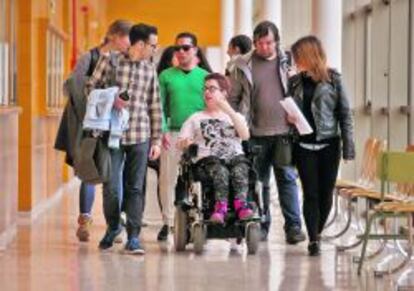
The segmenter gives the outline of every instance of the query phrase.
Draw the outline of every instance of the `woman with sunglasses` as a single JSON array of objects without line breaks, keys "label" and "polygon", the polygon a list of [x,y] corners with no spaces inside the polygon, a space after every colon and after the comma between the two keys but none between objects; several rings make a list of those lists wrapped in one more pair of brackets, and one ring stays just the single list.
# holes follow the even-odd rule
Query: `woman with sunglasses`
[{"label": "woman with sunglasses", "polygon": [[212,73],[205,77],[204,93],[205,109],[192,115],[184,124],[180,132],[177,145],[181,149],[186,149],[192,144],[196,144],[198,148],[196,168],[197,174],[202,183],[208,183],[215,195],[215,207],[210,219],[213,223],[223,224],[227,215],[229,198],[229,188],[233,189],[234,193],[233,205],[238,219],[243,220],[251,218],[254,214],[247,202],[249,164],[243,152],[241,141],[249,139],[249,130],[246,121],[240,113],[236,113],[229,104],[226,99],[230,91],[230,85],[225,76],[218,73]]}]

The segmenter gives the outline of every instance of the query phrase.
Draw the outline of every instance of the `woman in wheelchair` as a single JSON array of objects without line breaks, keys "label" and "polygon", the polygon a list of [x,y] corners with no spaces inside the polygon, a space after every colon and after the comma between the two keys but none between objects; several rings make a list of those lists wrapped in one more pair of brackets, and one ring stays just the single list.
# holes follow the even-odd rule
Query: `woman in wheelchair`
[{"label": "woman in wheelchair", "polygon": [[249,163],[244,154],[241,141],[249,139],[249,129],[243,116],[232,109],[226,99],[230,90],[230,83],[224,76],[218,73],[213,73],[206,76],[204,90],[205,109],[192,115],[183,125],[179,135],[177,146],[183,150],[195,143],[198,147],[196,169],[197,175],[203,186],[208,184],[215,195],[214,211],[210,218],[211,222],[223,224],[228,211],[229,193],[231,188],[234,195],[233,206],[239,220],[245,220],[251,218],[254,214],[246,200],[249,187]]}]

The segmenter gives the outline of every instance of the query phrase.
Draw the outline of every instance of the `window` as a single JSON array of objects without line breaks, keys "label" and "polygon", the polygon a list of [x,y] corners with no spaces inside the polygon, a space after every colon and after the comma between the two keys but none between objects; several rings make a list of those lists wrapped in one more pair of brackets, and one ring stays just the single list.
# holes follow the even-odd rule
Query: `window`
[{"label": "window", "polygon": [[16,104],[16,89],[15,83],[16,75],[15,34],[14,15],[15,10],[14,8],[14,0],[0,0],[0,106],[6,106]]},{"label": "window", "polygon": [[63,96],[61,88],[62,88],[64,69],[64,40],[60,33],[50,27],[47,30],[47,67],[46,71],[47,77],[46,104],[48,109],[57,109],[63,106]]}]

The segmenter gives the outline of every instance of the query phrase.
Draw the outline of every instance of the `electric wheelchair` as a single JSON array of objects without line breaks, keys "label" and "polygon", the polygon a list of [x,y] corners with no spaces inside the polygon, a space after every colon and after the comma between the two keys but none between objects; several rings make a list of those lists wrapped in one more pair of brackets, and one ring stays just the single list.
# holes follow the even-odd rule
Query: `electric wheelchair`
[{"label": "electric wheelchair", "polygon": [[259,180],[255,165],[257,156],[261,147],[251,147],[247,142],[243,142],[243,148],[250,167],[249,174],[249,189],[247,197],[247,201],[254,211],[255,215],[251,219],[245,220],[238,220],[233,206],[232,200],[234,195],[230,186],[229,209],[224,224],[216,224],[209,221],[209,219],[214,210],[215,196],[212,190],[206,183],[201,183],[197,176],[195,157],[197,156],[198,145],[191,145],[188,149],[183,152],[180,162],[179,173],[175,190],[175,205],[176,209],[174,223],[174,245],[177,252],[184,251],[188,243],[192,243],[196,254],[202,254],[206,239],[225,239],[234,238],[239,245],[245,240],[247,246],[248,254],[256,254],[260,240],[260,222],[263,216],[262,209],[262,186]]}]

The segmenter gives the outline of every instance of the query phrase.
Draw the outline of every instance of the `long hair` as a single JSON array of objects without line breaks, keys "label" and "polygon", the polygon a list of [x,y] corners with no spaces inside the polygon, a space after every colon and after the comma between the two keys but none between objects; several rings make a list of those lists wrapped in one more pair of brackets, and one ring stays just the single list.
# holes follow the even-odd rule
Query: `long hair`
[{"label": "long hair", "polygon": [[197,53],[197,57],[199,61],[198,66],[202,68],[208,72],[211,73],[212,71],[212,69],[207,59],[204,54],[201,50],[202,49],[198,48]]},{"label": "long hair", "polygon": [[291,49],[294,59],[296,63],[301,65],[307,72],[312,79],[317,82],[322,81],[330,81],[329,73],[328,69],[327,64],[326,54],[322,46],[321,41],[315,36],[312,35],[301,38],[293,44]]},{"label": "long hair", "polygon": [[117,20],[113,21],[108,28],[103,42],[105,44],[109,42],[109,37],[114,35],[125,36],[129,35],[130,30],[133,24],[129,21],[121,19]]},{"label": "long hair", "polygon": [[173,60],[175,49],[174,51],[174,46],[167,46],[162,53],[156,69],[159,76],[160,73],[161,75],[161,72],[173,66],[172,60]]}]

